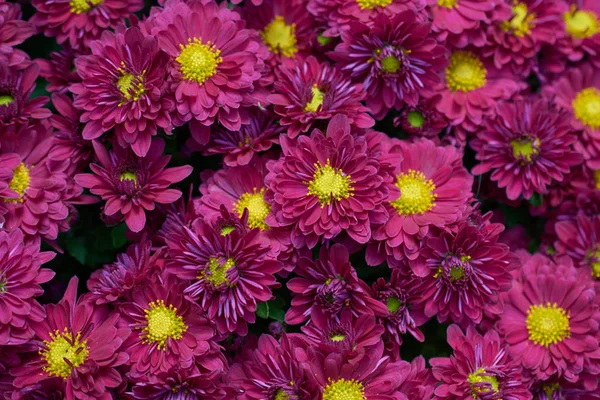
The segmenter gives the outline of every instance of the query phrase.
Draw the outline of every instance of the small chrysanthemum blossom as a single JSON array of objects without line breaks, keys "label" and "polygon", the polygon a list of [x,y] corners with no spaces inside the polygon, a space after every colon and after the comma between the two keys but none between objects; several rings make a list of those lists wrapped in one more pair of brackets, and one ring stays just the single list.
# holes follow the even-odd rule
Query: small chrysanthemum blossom
[{"label": "small chrysanthemum blossom", "polygon": [[318,123],[326,123],[338,114],[345,115],[350,123],[359,128],[371,128],[375,122],[369,114],[369,109],[360,103],[365,99],[365,92],[362,84],[351,84],[345,76],[328,63],[320,63],[316,58],[311,56],[303,62],[299,62],[287,68],[283,67],[279,70],[278,77],[274,85],[273,93],[268,96],[268,101],[275,106],[273,111],[280,116],[280,124],[287,127],[288,136],[293,139],[302,133],[306,133]]},{"label": "small chrysanthemum blossom", "polygon": [[554,227],[557,239],[554,245],[557,256],[568,255],[573,261],[577,267],[584,268],[596,279],[600,279],[600,216],[588,216],[580,214],[573,219],[558,221]]},{"label": "small chrysanthemum blossom", "polygon": [[585,62],[579,66],[568,71],[554,82],[543,88],[543,94],[552,100],[561,108],[572,112],[572,126],[574,130],[583,132],[575,146],[577,151],[584,155],[587,165],[594,170],[600,169],[600,70]]},{"label": "small chrysanthemum blossom", "polygon": [[431,98],[427,99],[421,99],[416,106],[406,106],[400,111],[400,115],[394,118],[394,126],[399,127],[405,132],[415,136],[420,136],[428,138],[434,138],[447,128],[448,122],[444,115],[439,112],[435,106],[435,100]]},{"label": "small chrysanthemum blossom", "polygon": [[476,131],[482,123],[484,117],[493,115],[497,101],[510,99],[513,95],[526,88],[526,84],[504,69],[500,70],[496,68],[472,49],[466,50],[455,50],[450,54],[449,64],[444,73],[445,78],[443,83],[435,89],[438,110],[448,118],[450,125],[459,129],[462,143],[466,141],[466,135]]},{"label": "small chrysanthemum blossom", "polygon": [[574,384],[564,380],[565,379],[560,380],[554,379],[534,381],[531,385],[530,390],[533,396],[533,400],[547,400],[562,399],[585,400],[595,400],[600,398],[600,387],[591,390],[585,388],[582,382]]},{"label": "small chrysanthemum blossom", "polygon": [[45,311],[34,298],[42,295],[43,291],[40,285],[51,280],[54,275],[53,271],[40,267],[54,258],[55,252],[40,252],[40,243],[39,239],[31,241],[25,239],[23,232],[18,229],[11,232],[0,232],[0,345],[18,345],[27,343],[33,337],[33,332],[30,326],[30,321],[41,322],[45,317]]},{"label": "small chrysanthemum blossom", "polygon": [[335,244],[329,249],[322,247],[317,260],[304,257],[300,258],[294,271],[298,277],[292,279],[287,283],[288,288],[293,294],[291,306],[286,313],[285,318],[286,323],[293,324],[299,324],[311,318],[312,312],[320,312],[328,318],[333,317],[338,317],[343,310],[350,309],[355,317],[365,314],[372,314],[378,316],[386,315],[387,311],[385,306],[373,298],[369,288],[357,275],[349,260],[349,252],[343,245]]},{"label": "small chrysanthemum blossom", "polygon": [[517,75],[521,77],[527,77],[538,62],[536,57],[543,45],[553,45],[557,37],[557,29],[562,29],[562,2],[542,2],[535,0],[515,0],[510,2],[512,12],[504,21],[491,24],[487,28],[487,42],[483,50],[483,55],[492,59],[497,69],[510,69]]},{"label": "small chrysanthemum blossom", "polygon": [[[556,264],[540,254],[525,256],[523,267],[513,283],[513,288],[502,296],[506,306],[497,324],[497,329],[509,346],[508,351],[510,356],[520,362],[531,376],[544,381],[554,375],[574,384],[582,377],[591,364],[597,372],[600,361],[600,350],[598,345],[600,314],[592,280],[588,276],[585,280],[572,265],[563,260]],[[593,383],[594,379],[585,379],[586,386]]]},{"label": "small chrysanthemum blossom", "polygon": [[497,182],[499,187],[506,188],[507,197],[511,200],[515,200],[522,196],[529,200],[534,193],[545,194],[551,182],[562,182],[571,167],[581,163],[581,156],[573,150],[572,145],[578,140],[570,125],[570,116],[566,111],[558,109],[540,97],[534,100],[520,100],[512,102],[502,102],[498,104],[496,116],[485,119],[482,129],[470,143],[477,153],[476,158],[481,162],[471,170],[476,176],[492,171],[490,179]]},{"label": "small chrysanthemum blossom", "polygon": [[79,53],[67,47],[57,52],[50,53],[50,60],[46,59],[36,59],[35,61],[40,67],[40,76],[44,78],[47,82],[46,90],[53,93],[67,93],[72,84],[82,81],[76,70],[74,62]]},{"label": "small chrysanthemum blossom", "polygon": [[435,388],[435,399],[461,400],[470,398],[475,399],[500,399],[531,400],[531,395],[526,381],[522,374],[522,367],[509,356],[509,351],[495,330],[490,330],[483,336],[476,331],[474,327],[467,328],[466,334],[456,325],[451,325],[447,331],[447,341],[453,349],[453,355],[447,358],[431,358],[433,376],[442,383]]},{"label": "small chrysanthemum blossom", "polygon": [[170,400],[176,398],[175,396],[187,396],[183,398],[209,400],[223,400],[227,398],[224,388],[221,388],[220,379],[223,374],[223,370],[203,371],[196,367],[186,368],[175,367],[168,372],[155,375],[148,376],[146,381],[141,377],[136,379],[131,390],[132,399],[139,400]]},{"label": "small chrysanthemum blossom", "polygon": [[36,335],[34,344],[38,351],[36,355],[10,372],[15,377],[14,386],[19,389],[27,388],[43,380],[63,379],[66,384],[66,398],[110,400],[112,396],[106,389],[117,388],[122,382],[122,377],[116,368],[126,363],[129,357],[122,350],[123,342],[129,334],[129,329],[121,323],[119,315],[115,312],[110,312],[106,306],[95,306],[84,297],[77,299],[77,289],[78,279],[73,276],[62,299],[58,304],[44,306],[48,318],[31,325]]},{"label": "small chrysanthemum blossom", "polygon": [[145,157],[137,157],[131,149],[124,149],[117,145],[110,152],[99,142],[93,141],[94,150],[100,164],[90,164],[93,174],[77,174],[74,179],[82,186],[89,189],[91,193],[100,196],[106,203],[104,213],[109,216],[122,215],[129,229],[135,232],[141,231],[146,223],[146,211],[154,210],[155,203],[168,204],[173,202],[181,197],[181,192],[176,189],[168,189],[171,184],[179,182],[187,177],[192,171],[192,167],[188,166],[165,168],[169,161],[171,156],[162,156],[165,145],[164,140],[159,138],[153,140],[149,150]]},{"label": "small chrysanthemum blossom", "polygon": [[29,21],[48,37],[55,37],[59,44],[64,44],[73,49],[80,51],[85,51],[93,41],[99,39],[102,33],[108,28],[115,28],[125,22],[125,18],[132,17],[133,13],[141,10],[145,3],[141,0],[134,0],[126,2],[119,0],[60,0],[49,2],[45,0],[36,0],[31,2],[37,11]]},{"label": "small chrysanthemum blossom", "polygon": [[0,61],[5,62],[10,66],[17,66],[24,67],[29,61],[29,57],[24,51],[14,48],[19,45],[35,33],[35,29],[30,22],[22,20],[21,6],[17,3],[13,3],[2,0],[0,3]]},{"label": "small chrysanthemum blossom", "polygon": [[160,49],[155,37],[144,35],[137,26],[126,29],[121,29],[114,33],[106,30],[99,39],[91,44],[91,55],[79,56],[74,62],[82,82],[73,84],[69,89],[74,95],[74,106],[82,110],[81,121],[84,125],[82,134],[84,139],[91,140],[96,139],[114,128],[116,138],[120,147],[132,147],[137,156],[144,157],[151,146],[151,137],[157,134],[158,128],[162,128],[167,134],[171,134],[172,126],[170,114],[175,108],[175,103],[167,82],[169,59],[168,55]]},{"label": "small chrysanthemum blossom", "polygon": [[[387,259],[391,266],[396,266],[404,259],[414,261],[418,259],[423,246],[422,242],[428,235],[431,227],[443,228],[458,221],[467,210],[468,203],[472,196],[471,190],[473,178],[462,165],[462,155],[455,147],[438,147],[431,141],[423,139],[412,144],[396,141],[387,151],[387,157],[401,161],[394,171],[395,176],[395,185],[400,192],[385,204],[389,217],[383,224],[378,224],[373,230],[373,239],[368,245],[366,257],[368,265],[378,265]],[[417,275],[427,275],[427,269],[414,266]]]},{"label": "small chrysanthemum blossom", "polygon": [[282,269],[281,263],[269,257],[269,242],[261,239],[259,228],[247,231],[233,230],[225,232],[201,218],[197,218],[189,229],[185,226],[181,234],[166,238],[172,262],[167,265],[168,271],[182,279],[191,281],[184,290],[185,295],[198,302],[210,321],[214,321],[219,335],[226,336],[232,331],[244,337],[248,332],[247,323],[255,323],[257,303],[272,299],[272,289],[279,286],[274,275]]},{"label": "small chrysanthemum blossom", "polygon": [[227,377],[227,383],[239,393],[238,400],[277,400],[312,399],[317,390],[311,379],[307,376],[307,372],[297,360],[296,352],[301,349],[305,349],[308,345],[300,336],[283,334],[279,342],[273,336],[262,334],[258,340],[257,346],[238,362],[232,365]]},{"label": "small chrysanthemum blossom", "polygon": [[171,60],[169,65],[171,80],[171,88],[175,94],[177,117],[181,124],[192,120],[190,127],[193,133],[201,125],[210,126],[217,121],[226,128],[235,131],[250,120],[245,108],[257,104],[258,93],[262,90],[259,85],[268,51],[257,32],[244,28],[244,23],[237,13],[212,1],[208,2],[183,2],[171,1],[164,9],[152,14],[146,22],[146,30],[153,36],[158,37],[160,48],[168,54]]},{"label": "small chrysanthemum blossom", "polygon": [[367,93],[366,102],[376,119],[382,119],[391,108],[398,110],[404,105],[417,106],[420,96],[433,94],[432,90],[440,81],[439,74],[445,66],[445,49],[430,34],[431,25],[427,22],[422,22],[412,10],[390,17],[380,16],[371,24],[352,23],[352,29],[342,32],[341,41],[330,55],[339,65],[340,70],[346,73],[355,84],[363,83]]},{"label": "small chrysanthemum blossom", "polygon": [[212,340],[215,331],[197,304],[184,298],[184,290],[189,283],[179,280],[175,276],[157,272],[141,285],[131,291],[126,302],[120,305],[119,310],[124,321],[132,331],[125,343],[123,349],[129,356],[130,374],[137,379],[146,375],[155,375],[168,372],[178,366],[187,369],[197,364],[207,371],[223,369],[225,361]]},{"label": "small chrysanthemum blossom", "polygon": [[371,152],[365,136],[352,136],[349,120],[343,115],[337,115],[330,122],[325,134],[316,129],[309,136],[301,136],[295,139],[281,138],[283,156],[276,162],[268,164],[269,172],[264,181],[269,189],[267,194],[272,201],[272,213],[267,217],[266,224],[292,228],[292,242],[296,248],[308,247],[313,248],[320,239],[331,239],[344,232],[354,240],[360,243],[366,243],[371,237],[371,224],[385,219],[384,201],[388,201],[396,192],[387,169],[383,169],[377,153]]}]

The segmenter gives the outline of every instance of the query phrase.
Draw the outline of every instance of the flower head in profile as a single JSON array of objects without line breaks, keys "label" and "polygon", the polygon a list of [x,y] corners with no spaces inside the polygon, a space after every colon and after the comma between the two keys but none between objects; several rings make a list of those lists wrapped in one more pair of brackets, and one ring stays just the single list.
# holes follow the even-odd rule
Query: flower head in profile
[{"label": "flower head in profile", "polygon": [[168,204],[180,199],[181,193],[178,189],[168,189],[171,184],[179,182],[184,179],[193,171],[190,166],[166,168],[171,156],[162,156],[165,145],[164,139],[154,139],[145,157],[139,157],[130,149],[124,149],[117,145],[110,151],[97,141],[93,142],[94,150],[100,164],[90,164],[93,174],[77,174],[75,180],[82,186],[88,188],[90,192],[101,197],[106,203],[104,210],[107,216],[122,215],[129,229],[135,232],[141,231],[146,223],[146,212],[155,209],[155,203]]},{"label": "flower head in profile", "polygon": [[398,127],[416,137],[424,137],[434,139],[447,128],[448,122],[444,115],[439,112],[435,106],[435,100],[431,98],[427,99],[421,99],[417,105],[413,106],[407,106],[403,107],[398,116],[394,118],[394,126]]},{"label": "flower head in profile", "polygon": [[50,92],[64,93],[68,92],[70,85],[82,81],[75,67],[75,60],[79,53],[67,47],[57,52],[50,53],[50,60],[46,59],[35,59],[36,63],[40,66],[40,76],[44,78],[47,82],[46,90]]}]

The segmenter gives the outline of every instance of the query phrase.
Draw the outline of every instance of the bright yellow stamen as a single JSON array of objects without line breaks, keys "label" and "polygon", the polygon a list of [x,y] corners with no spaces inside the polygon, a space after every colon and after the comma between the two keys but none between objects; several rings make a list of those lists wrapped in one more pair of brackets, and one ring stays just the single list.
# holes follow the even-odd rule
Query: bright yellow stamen
[{"label": "bright yellow stamen", "polygon": [[210,274],[203,272],[199,278],[203,278],[207,281],[211,283],[214,287],[218,287],[224,284],[229,285],[229,280],[227,276],[227,271],[235,266],[235,261],[231,258],[227,258],[223,264],[222,262],[223,258],[211,257],[209,260],[209,268]]},{"label": "bright yellow stamen", "polygon": [[70,11],[75,14],[80,14],[89,11],[91,8],[100,4],[104,1],[102,0],[71,0],[70,3]]},{"label": "bright yellow stamen", "polygon": [[276,393],[275,399],[273,400],[289,400],[289,397],[283,390],[279,389]]},{"label": "bright yellow stamen", "polygon": [[535,26],[531,22],[537,16],[533,13],[529,14],[527,6],[525,3],[515,2],[512,8],[513,15],[511,19],[502,23],[502,29],[506,31],[511,31],[515,35],[521,37],[527,34],[531,34],[531,28]]},{"label": "bright yellow stamen", "polygon": [[19,194],[19,199],[6,199],[5,202],[23,202],[23,198],[25,191],[29,188],[30,182],[30,169],[21,162],[13,171],[13,177],[9,184],[9,188]]},{"label": "bright yellow stamen", "polygon": [[0,95],[0,106],[6,106],[14,101],[14,99],[12,96],[8,95]]},{"label": "bright yellow stamen", "polygon": [[441,7],[450,9],[456,7],[458,0],[438,0],[438,2],[437,4]]},{"label": "bright yellow stamen", "polygon": [[181,72],[184,78],[189,81],[194,81],[201,85],[209,78],[216,74],[217,68],[223,59],[220,55],[221,51],[216,48],[210,41],[205,43],[200,39],[195,37],[188,39],[188,45],[180,44],[180,53],[176,60],[180,67]]},{"label": "bright yellow stamen", "polygon": [[399,61],[396,57],[389,55],[388,54],[381,62],[383,71],[387,73],[395,73],[400,69],[401,65],[402,65],[400,59]]},{"label": "bright yellow stamen", "polygon": [[248,224],[250,228],[260,228],[262,231],[268,228],[265,220],[271,210],[271,206],[265,201],[264,196],[265,188],[262,188],[258,193],[256,188],[254,188],[252,193],[250,192],[244,193],[233,206],[234,211],[241,217],[245,209],[248,209]]},{"label": "bright yellow stamen", "polygon": [[137,184],[137,176],[135,172],[128,170],[124,170],[126,171],[121,172],[120,177],[119,176],[120,181],[131,181],[135,184]]},{"label": "bright yellow stamen", "polygon": [[592,11],[577,10],[576,5],[571,5],[570,10],[563,15],[563,18],[565,22],[567,34],[576,39],[582,39],[589,38],[600,32],[600,24],[598,20],[598,16]]},{"label": "bright yellow stamen", "polygon": [[454,51],[451,56],[449,65],[445,72],[447,84],[448,88],[452,91],[456,91],[469,92],[483,87],[486,83],[487,71],[479,58],[474,53],[467,51]]},{"label": "bright yellow stamen", "polygon": [[386,305],[388,310],[391,314],[395,314],[400,308],[402,305],[402,303],[398,298],[394,297],[389,297],[386,302]]},{"label": "bright yellow stamen", "polygon": [[341,334],[337,334],[332,336],[331,335],[331,340],[335,342],[339,342],[344,340],[345,339],[345,335]]},{"label": "bright yellow stamen", "polygon": [[277,16],[265,27],[264,31],[259,32],[264,42],[273,53],[285,56],[286,57],[294,57],[298,50],[297,45],[297,40],[295,32],[296,28],[295,24],[288,25],[282,16]]},{"label": "bright yellow stamen", "polygon": [[302,183],[308,185],[308,194],[317,196],[322,207],[330,204],[333,199],[338,201],[352,196],[353,190],[351,177],[347,175],[340,169],[336,169],[332,167],[329,159],[324,166],[319,162],[315,163],[316,170],[311,181]]},{"label": "bright yellow stamen", "polygon": [[228,235],[235,230],[235,227],[233,226],[226,226],[221,229],[221,234],[222,236],[226,236]]},{"label": "bright yellow stamen", "polygon": [[[125,104],[127,100],[132,100],[136,101],[139,100],[140,96],[145,93],[145,90],[143,82],[143,75],[136,76],[127,72],[123,69],[119,68],[120,75],[117,81],[116,85],[119,90],[125,99],[118,105]],[[121,64],[124,66],[124,63]]]},{"label": "bright yellow stamen", "polygon": [[67,379],[71,374],[73,368],[77,368],[85,362],[88,356],[89,350],[87,346],[87,340],[80,341],[81,336],[78,332],[74,338],[71,332],[64,328],[63,333],[57,330],[53,333],[49,333],[51,341],[43,341],[47,349],[39,352],[44,363],[42,369],[51,376]]},{"label": "bright yellow stamen", "polygon": [[325,93],[319,90],[317,84],[314,84],[312,88],[311,87],[312,97],[310,102],[306,104],[304,111],[309,112],[317,112],[319,108],[323,105]]},{"label": "bright yellow stamen", "polygon": [[590,87],[583,90],[578,93],[572,103],[573,110],[576,118],[585,125],[593,129],[600,129],[600,90],[594,87]]},{"label": "bright yellow stamen", "polygon": [[[498,379],[494,376],[485,375],[486,372],[484,368],[480,368],[469,375],[467,380],[471,385],[472,390],[471,394],[474,399],[478,399],[476,393],[487,393],[490,391],[497,394],[499,387]],[[479,386],[474,386],[479,383],[487,383],[492,387],[490,388]]]},{"label": "bright yellow stamen", "polygon": [[536,344],[547,347],[551,344],[555,344],[560,342],[570,336],[570,323],[569,325],[570,315],[564,309],[559,307],[556,303],[549,302],[545,305],[531,305],[528,311],[527,316],[526,323],[529,335],[529,340]]},{"label": "bright yellow stamen", "polygon": [[164,350],[166,345],[167,339],[178,340],[182,338],[182,333],[186,332],[188,327],[184,322],[182,317],[177,314],[177,308],[170,304],[167,308],[163,300],[157,300],[154,302],[149,303],[149,309],[144,310],[147,322],[147,326],[142,329],[142,336],[145,343],[149,344],[154,343],[158,343],[158,349]]},{"label": "bright yellow stamen", "polygon": [[595,170],[593,173],[595,186],[597,190],[600,190],[600,170]]},{"label": "bright yellow stamen", "polygon": [[510,142],[513,150],[513,156],[518,160],[525,161],[529,163],[532,161],[533,156],[538,154],[539,152],[540,141],[538,137],[534,141],[528,140],[514,140]]},{"label": "bright yellow stamen", "polygon": [[433,193],[436,188],[432,180],[426,180],[425,175],[421,172],[410,169],[407,173],[402,173],[397,176],[396,185],[401,191],[400,197],[390,203],[398,212],[401,215],[423,214],[435,207],[435,200],[438,195]]},{"label": "bright yellow stamen", "polygon": [[364,387],[361,382],[353,379],[349,380],[342,378],[334,381],[330,379],[323,392],[322,400],[366,400],[366,396],[364,394]]},{"label": "bright yellow stamen", "polygon": [[358,4],[361,9],[367,9],[372,10],[378,7],[386,7],[391,4],[394,0],[356,0]]}]

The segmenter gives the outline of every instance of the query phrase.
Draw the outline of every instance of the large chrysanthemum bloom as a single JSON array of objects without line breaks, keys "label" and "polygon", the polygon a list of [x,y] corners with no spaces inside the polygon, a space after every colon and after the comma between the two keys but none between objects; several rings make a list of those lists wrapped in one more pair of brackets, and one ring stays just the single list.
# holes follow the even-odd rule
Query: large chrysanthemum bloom
[{"label": "large chrysanthemum bloom", "polygon": [[272,289],[279,286],[274,275],[282,269],[281,263],[269,257],[269,242],[261,239],[260,230],[254,229],[247,231],[217,229],[201,217],[192,222],[192,228],[184,228],[181,234],[166,239],[172,261],[167,267],[171,274],[176,274],[179,278],[192,281],[183,292],[188,296],[197,301],[206,312],[209,319],[215,323],[219,334],[226,335],[233,331],[244,337],[248,332],[247,323],[255,323],[257,303],[269,300],[273,297]]},{"label": "large chrysanthemum bloom", "polygon": [[526,371],[534,378],[545,380],[555,375],[574,384],[589,372],[595,372],[596,379],[585,379],[586,388],[591,389],[597,387],[597,377],[600,372],[600,349],[598,344],[600,317],[598,310],[598,303],[591,278],[579,273],[575,268],[564,259],[557,264],[539,254],[525,261],[522,269],[513,283],[513,289],[502,295],[505,305],[504,311],[497,324],[497,329],[508,345],[509,355],[521,363]]},{"label": "large chrysanthemum bloom", "polygon": [[434,139],[448,126],[448,121],[436,108],[434,99],[431,98],[427,99],[420,99],[419,103],[415,106],[406,106],[402,108],[399,115],[395,117],[393,122],[395,127],[400,127],[403,131],[408,133],[417,137],[424,137]]},{"label": "large chrysanthemum bloom", "polygon": [[429,318],[425,316],[421,309],[414,307],[420,297],[420,293],[417,287],[409,276],[404,275],[399,269],[393,269],[388,283],[384,278],[380,278],[373,284],[372,288],[376,299],[386,306],[388,312],[379,318],[385,329],[387,335],[396,345],[400,346],[403,341],[401,335],[410,334],[420,342],[424,342],[424,335],[418,327],[424,324]]},{"label": "large chrysanthemum bloom", "polygon": [[526,83],[520,80],[506,69],[498,70],[487,60],[482,59],[480,55],[472,50],[454,50],[450,56],[449,64],[445,71],[445,80],[435,91],[438,109],[449,119],[451,125],[458,129],[461,141],[466,142],[466,135],[479,129],[484,117],[491,115],[495,112],[496,101],[509,99],[514,95],[527,87]]},{"label": "large chrysanthemum bloom", "polygon": [[[231,167],[248,165],[252,159],[254,155],[268,150],[275,144],[279,144],[279,135],[285,131],[285,128],[280,125],[269,113],[255,107],[250,113],[250,119],[248,125],[243,125],[238,131],[231,131],[221,126],[203,127],[202,131],[206,130],[210,138],[205,146],[198,147],[203,151],[204,155],[222,154],[224,164]],[[193,137],[193,147],[198,146],[196,141]],[[204,138],[200,141],[206,141]]]},{"label": "large chrysanthemum bloom", "polygon": [[527,77],[536,65],[537,61],[536,57],[543,45],[554,45],[557,35],[555,31],[563,29],[562,2],[558,1],[546,2],[535,0],[511,1],[512,13],[503,21],[492,24],[487,27],[487,43],[483,50],[483,56],[492,58],[496,69],[511,69],[517,76]]},{"label": "large chrysanthemum bloom", "polygon": [[53,259],[56,253],[51,252],[39,252],[40,240],[26,241],[23,232],[17,229],[11,232],[0,232],[0,345],[17,345],[25,343],[34,335],[29,325],[31,321],[40,322],[46,317],[42,308],[34,298],[42,295],[43,291],[40,285],[51,280],[55,273],[50,270],[40,266]]},{"label": "large chrysanthemum bloom", "polygon": [[391,182],[392,178],[381,166],[378,155],[371,152],[364,137],[353,137],[348,119],[340,114],[331,120],[325,134],[315,129],[310,136],[301,136],[293,140],[284,135],[281,139],[283,154],[278,161],[268,165],[269,173],[264,180],[269,189],[268,197],[272,199],[272,214],[268,215],[265,223],[272,225],[288,226],[292,228],[292,242],[296,248],[308,247],[313,248],[320,239],[332,239],[343,232],[358,243],[365,243],[371,239],[371,224],[375,222],[381,223],[386,217],[383,203],[397,193]]},{"label": "large chrysanthemum bloom", "polygon": [[292,279],[287,283],[288,288],[293,294],[291,305],[285,316],[285,321],[290,324],[299,324],[311,318],[312,312],[320,312],[328,318],[339,317],[341,312],[346,309],[350,309],[355,317],[365,314],[380,316],[386,315],[388,309],[373,297],[368,286],[360,279],[349,261],[349,252],[343,245],[335,244],[329,249],[322,247],[317,260],[304,257],[299,259],[294,272],[298,277]]},{"label": "large chrysanthemum bloom", "polygon": [[574,130],[583,132],[575,146],[577,151],[584,155],[587,165],[594,170],[600,169],[600,108],[596,108],[600,103],[600,69],[596,69],[587,62],[576,68],[569,70],[553,83],[543,88],[543,92],[547,97],[552,99],[559,107],[572,112],[573,116],[571,120]]},{"label": "large chrysanthemum bloom", "polygon": [[578,139],[572,130],[568,113],[550,105],[546,100],[541,98],[531,100],[519,100],[512,102],[502,102],[498,104],[495,118],[486,118],[481,130],[471,144],[480,163],[473,168],[472,172],[477,176],[492,171],[490,179],[497,182],[498,186],[506,189],[507,197],[513,201],[522,196],[529,200],[534,193],[545,194],[551,181],[562,182],[571,167],[581,163],[582,157],[571,148]]},{"label": "large chrysanthemum bloom", "polygon": [[84,139],[93,140],[114,128],[117,141],[121,147],[131,147],[137,156],[144,157],[151,146],[151,137],[156,135],[158,128],[164,129],[167,134],[171,134],[172,126],[170,113],[175,107],[173,96],[169,91],[167,82],[169,59],[168,55],[160,50],[156,38],[143,35],[139,28],[134,27],[118,33],[105,31],[99,40],[91,44],[92,55],[78,57],[74,62],[81,81],[71,86],[70,91],[74,93],[74,106],[83,110],[80,121],[85,124],[82,134]]},{"label": "large chrysanthemum bloom", "polygon": [[555,230],[557,238],[554,247],[558,256],[565,255],[570,256],[577,267],[586,268],[594,278],[600,279],[600,216],[588,216],[580,214],[573,219],[569,219],[557,222],[555,226]]},{"label": "large chrysanthemum bloom", "polygon": [[445,66],[445,49],[430,34],[431,25],[427,22],[421,22],[413,11],[407,11],[391,17],[381,16],[377,18],[373,25],[353,23],[348,31],[342,32],[342,41],[330,55],[339,65],[340,70],[346,72],[354,83],[363,83],[367,94],[366,102],[376,119],[382,119],[391,108],[399,110],[403,105],[416,106],[421,95],[432,94],[431,90],[440,82],[439,74]]},{"label": "large chrysanthemum bloom", "polygon": [[279,342],[274,337],[267,335],[260,335],[256,348],[237,363],[233,364],[228,375],[228,383],[240,394],[235,398],[241,400],[272,400],[313,399],[317,389],[305,370],[296,357],[296,351],[307,346],[299,337],[283,334]]},{"label": "large chrysanthemum bloom", "polygon": [[47,318],[31,325],[36,334],[35,344],[39,353],[21,366],[12,370],[11,374],[15,377],[14,386],[21,389],[47,379],[61,378],[66,382],[66,399],[88,399],[109,400],[113,397],[106,390],[119,386],[122,381],[121,375],[116,368],[126,363],[129,357],[122,350],[123,342],[129,334],[129,329],[121,323],[119,315],[104,306],[95,306],[84,297],[77,300],[77,289],[78,279],[73,277],[62,299],[57,305],[45,305]]},{"label": "large chrysanthemum bloom", "polygon": [[49,101],[48,97],[40,96],[30,100],[30,98],[35,88],[35,82],[39,73],[39,67],[34,62],[24,69],[20,70],[15,67],[10,67],[2,61],[0,61],[0,135],[14,134],[16,129],[28,123],[30,119],[40,120],[48,118],[52,115],[51,111],[42,107]]},{"label": "large chrysanthemum bloom", "polygon": [[163,11],[152,14],[146,23],[146,28],[152,36],[158,37],[160,46],[170,57],[171,88],[174,92],[178,117],[183,122],[191,121],[192,133],[199,125],[210,126],[217,121],[229,130],[239,130],[242,125],[248,123],[249,118],[245,107],[257,104],[256,93],[261,91],[259,84],[264,68],[264,60],[268,55],[268,51],[257,32],[244,28],[244,22],[237,13],[219,5],[214,2],[192,2],[188,4],[176,1],[169,2]]},{"label": "large chrysanthemum bloom", "polygon": [[225,361],[212,339],[215,333],[210,323],[205,317],[203,312],[196,303],[184,298],[184,290],[189,284],[184,281],[178,281],[177,277],[158,272],[129,294],[129,300],[119,306],[123,320],[131,328],[131,334],[124,344],[124,350],[129,354],[130,375],[135,378],[167,372],[177,366],[187,369],[198,363],[207,371],[223,369]]},{"label": "large chrysanthemum bloom", "polygon": [[36,32],[34,28],[28,21],[22,21],[21,8],[19,4],[11,3],[4,0],[0,0],[0,61],[8,63],[11,66],[25,66],[29,61],[29,56],[24,52],[13,47],[22,43]]},{"label": "large chrysanthemum bloom", "polygon": [[40,76],[44,78],[48,83],[46,87],[46,91],[53,92],[64,93],[68,92],[70,85],[82,81],[76,70],[74,61],[79,54],[67,47],[57,52],[50,53],[51,60],[43,59],[36,59],[35,61],[40,67]]},{"label": "large chrysanthemum bloom", "polygon": [[[395,185],[401,193],[385,204],[389,215],[387,221],[373,229],[373,240],[367,248],[366,260],[369,265],[379,265],[387,258],[393,267],[406,258],[412,261],[418,260],[423,245],[422,240],[427,237],[431,227],[443,228],[460,220],[467,209],[472,195],[471,190],[473,178],[462,165],[462,155],[454,146],[438,147],[431,141],[424,139],[414,143],[396,142],[387,151],[387,157],[402,160],[394,172],[396,176]],[[417,275],[425,275],[429,271],[416,269]]]},{"label": "large chrysanthemum bloom", "polygon": [[123,23],[125,19],[132,16],[134,12],[140,11],[144,5],[143,0],[134,0],[126,2],[119,0],[58,0],[54,1],[42,0],[33,0],[32,5],[38,10],[30,20],[46,37],[55,37],[59,44],[65,43],[71,48],[82,51],[89,47],[92,41],[99,39],[102,33],[109,28],[114,28]]},{"label": "large chrysanthemum bloom", "polygon": [[525,380],[522,376],[522,366],[509,355],[509,350],[501,340],[497,332],[492,329],[482,336],[472,327],[468,328],[465,333],[456,325],[451,325],[447,331],[447,341],[454,350],[453,355],[447,358],[434,358],[430,359],[433,375],[442,383],[435,388],[436,399],[501,399],[528,400],[532,398]]},{"label": "large chrysanthemum bloom", "polygon": [[273,94],[268,95],[268,101],[273,104],[275,113],[281,117],[280,124],[287,127],[288,137],[293,138],[308,131],[318,123],[330,121],[337,114],[345,115],[351,124],[359,128],[371,128],[375,122],[369,114],[369,109],[360,103],[365,99],[365,92],[362,84],[351,84],[346,77],[331,65],[327,63],[320,63],[316,58],[311,56],[306,61],[298,63],[288,68],[282,67],[279,75],[274,85]]},{"label": "large chrysanthemum bloom", "polygon": [[155,203],[168,204],[173,202],[181,197],[181,192],[176,189],[169,189],[170,185],[179,182],[187,177],[192,171],[192,166],[183,166],[164,169],[171,157],[162,155],[165,146],[164,139],[154,139],[145,157],[138,157],[129,149],[125,149],[115,145],[110,153],[100,142],[93,141],[95,153],[99,163],[90,165],[93,174],[77,174],[74,179],[82,186],[89,189],[91,193],[100,196],[106,203],[104,211],[108,216],[122,214],[129,229],[135,232],[139,232],[144,228],[146,221],[146,211],[155,210]]},{"label": "large chrysanthemum bloom", "polygon": [[90,293],[89,298],[97,304],[112,303],[123,301],[124,297],[143,283],[159,264],[162,256],[162,251],[152,252],[152,242],[143,239],[140,243],[131,245],[127,248],[126,253],[119,254],[115,262],[93,272],[86,283],[88,289]]}]

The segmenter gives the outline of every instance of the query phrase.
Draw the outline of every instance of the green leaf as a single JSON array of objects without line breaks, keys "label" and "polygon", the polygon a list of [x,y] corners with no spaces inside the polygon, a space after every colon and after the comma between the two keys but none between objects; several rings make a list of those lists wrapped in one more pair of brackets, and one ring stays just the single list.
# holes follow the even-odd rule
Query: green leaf
[{"label": "green leaf", "polygon": [[69,237],[66,243],[69,254],[76,259],[79,263],[84,264],[86,263],[87,255],[88,254],[84,238],[80,237]]},{"label": "green leaf", "polygon": [[126,224],[122,223],[111,230],[112,245],[114,249],[118,249],[122,247],[127,243],[127,239],[125,235],[127,229]]},{"label": "green leaf", "polygon": [[258,304],[257,309],[257,314],[260,318],[267,319],[269,318],[269,306],[268,302],[266,302]]},{"label": "green leaf", "polygon": [[542,195],[538,193],[535,193],[531,196],[530,201],[530,202],[533,206],[538,207],[542,205],[543,203],[543,197]]}]

